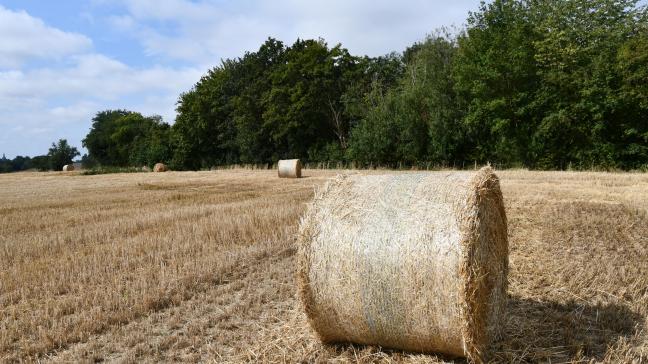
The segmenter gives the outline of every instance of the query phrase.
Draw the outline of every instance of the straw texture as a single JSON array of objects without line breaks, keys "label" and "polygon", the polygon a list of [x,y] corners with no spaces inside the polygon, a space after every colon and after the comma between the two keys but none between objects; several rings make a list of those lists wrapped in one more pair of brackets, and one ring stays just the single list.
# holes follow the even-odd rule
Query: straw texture
[{"label": "straw texture", "polygon": [[162,163],[155,163],[153,171],[156,172],[166,172],[168,169],[166,165]]},{"label": "straw texture", "polygon": [[481,362],[485,360],[489,343],[499,335],[506,302],[508,252],[506,218],[498,179],[489,166],[476,172],[443,172],[361,176],[338,176],[318,192],[300,226],[298,276],[301,302],[312,326],[323,342],[352,342],[420,352],[437,352]]},{"label": "straw texture", "polygon": [[301,178],[301,171],[302,167],[299,159],[292,159],[290,160],[279,160],[278,165],[278,176],[281,178]]},{"label": "straw texture", "polygon": [[74,171],[74,166],[71,164],[67,164],[69,165],[64,165],[62,169],[62,171]]}]

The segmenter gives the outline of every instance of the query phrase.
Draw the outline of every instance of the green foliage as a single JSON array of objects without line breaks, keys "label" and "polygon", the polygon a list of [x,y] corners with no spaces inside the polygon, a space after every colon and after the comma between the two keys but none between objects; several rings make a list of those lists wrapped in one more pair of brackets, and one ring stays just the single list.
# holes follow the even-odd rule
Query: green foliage
[{"label": "green foliage", "polygon": [[31,168],[32,168],[32,160],[30,157],[26,156],[25,157],[21,156],[17,156],[11,162],[13,171],[18,171],[27,170]]},{"label": "green foliage", "polygon": [[637,81],[643,78],[641,65],[648,49],[641,44],[645,28],[645,8],[637,8],[636,1],[626,0],[507,1],[498,0],[488,4],[482,4],[480,11],[471,15],[467,31],[459,40],[459,54],[454,71],[457,82],[457,89],[468,104],[467,113],[463,121],[468,131],[469,158],[520,164],[535,168],[589,167],[593,165],[612,168],[633,168],[646,163],[645,145],[646,105],[640,102],[642,91]]},{"label": "green foliage", "polygon": [[46,171],[50,169],[50,163],[49,156],[47,155],[39,155],[41,156],[36,156],[31,159],[31,162],[32,168],[35,168],[40,171]]},{"label": "green foliage", "polygon": [[3,154],[2,158],[0,160],[0,173],[5,173],[12,172],[13,170],[11,160],[7,159],[5,155]]},{"label": "green foliage", "polygon": [[402,77],[396,85],[386,87],[379,82],[374,82],[365,100],[367,111],[362,121],[353,131],[349,158],[365,164],[384,164],[395,165],[399,163],[414,165],[421,161],[429,161],[439,164],[452,162],[460,156],[463,131],[459,122],[461,115],[459,100],[453,87],[452,66],[457,50],[455,41],[446,34],[439,33],[427,38],[424,42],[416,44],[408,49],[406,58],[409,62]]},{"label": "green foliage", "polygon": [[95,160],[87,154],[84,154],[81,159],[81,163],[83,168],[89,169],[93,168],[97,166],[97,164],[96,160]]},{"label": "green foliage", "polygon": [[[544,2],[539,5],[533,22],[543,37],[535,41],[538,75],[543,82],[535,94],[536,103],[540,108],[542,119],[532,142],[535,154],[543,158],[541,167],[559,167],[569,163],[581,166],[597,165],[607,167],[633,168],[642,158],[645,164],[647,154],[633,148],[636,142],[646,144],[639,134],[628,133],[636,125],[646,125],[647,120],[645,111],[624,88],[623,61],[634,57],[625,51],[632,49],[632,44],[640,44],[642,32],[637,32],[646,23],[639,21],[642,10],[636,7],[636,1],[624,0],[608,0],[582,1],[572,0],[561,2]],[[633,77],[638,75],[626,68],[626,77]],[[630,160],[625,157],[628,153],[636,155]],[[644,55],[648,49],[643,47]]]},{"label": "green foliage", "polygon": [[237,163],[272,163],[281,158],[299,158],[316,161],[344,159],[349,143],[349,132],[367,112],[363,100],[373,78],[384,79],[386,83],[395,83],[402,73],[400,59],[393,55],[376,58],[356,58],[339,45],[330,49],[323,40],[297,40],[290,48],[270,37],[255,53],[246,53],[241,59],[223,61],[222,65],[209,71],[189,92],[182,94],[178,103],[178,116],[171,132],[175,147],[172,165],[174,169],[196,169],[218,165]]},{"label": "green foliage", "polygon": [[489,4],[482,3],[480,11],[470,15],[466,32],[459,37],[457,55],[452,72],[456,83],[455,88],[465,104],[464,109],[466,113],[461,122],[465,135],[466,160],[491,161],[528,164],[529,159],[528,150],[530,130],[534,128],[536,111],[533,107],[533,91],[539,87],[540,82],[536,76],[536,66],[533,42],[538,35],[529,19],[528,1],[515,1],[497,0]]},{"label": "green foliage", "polygon": [[47,156],[49,161],[50,169],[57,171],[62,170],[63,166],[67,164],[71,164],[73,159],[81,154],[76,148],[69,145],[66,139],[61,139],[56,143],[52,143]]},{"label": "green foliage", "polygon": [[389,100],[383,94],[382,86],[377,82],[375,82],[370,93],[367,98],[367,102],[371,105],[365,117],[353,130],[351,134],[351,144],[348,153],[349,159],[353,160],[366,164],[378,164],[393,163],[395,159],[394,151],[395,147],[396,124],[390,118],[392,113],[390,109]]},{"label": "green foliage", "polygon": [[89,169],[87,169],[81,172],[81,175],[97,175],[104,174],[125,173],[136,173],[147,172],[141,168],[133,167],[126,167],[104,166],[96,166]]},{"label": "green foliage", "polygon": [[87,136],[83,139],[82,144],[89,152],[89,156],[99,164],[112,165],[118,161],[118,149],[120,147],[115,145],[112,140],[112,136],[115,132],[117,120],[131,113],[125,110],[107,110],[98,113],[92,120],[92,124],[91,129]]},{"label": "green foliage", "polygon": [[6,158],[4,154],[0,160],[0,173],[5,173],[23,171],[32,169],[36,169],[40,171],[46,171],[50,169],[50,158],[46,155],[36,156],[32,158],[25,156],[17,156],[12,160]]},{"label": "green foliage", "polygon": [[93,120],[92,128],[82,143],[89,151],[86,163],[92,165],[96,163],[103,166],[113,166],[146,165],[151,166],[158,162],[167,162],[171,159],[172,149],[170,142],[170,126],[162,121],[161,117],[157,116],[145,117],[139,113],[122,110],[106,110],[98,113]]},{"label": "green foliage", "polygon": [[123,110],[104,111],[95,115],[91,131],[83,142],[89,153],[88,159],[104,166],[150,165],[157,162],[168,162],[173,169],[198,169],[221,165],[274,163],[279,158],[300,158],[307,162],[350,162],[362,165],[459,166],[490,161],[500,165],[547,169],[583,168],[636,169],[648,168],[648,10],[633,0],[496,0],[483,4],[467,18],[467,27],[461,32],[440,31],[407,48],[401,56],[395,53],[376,58],[353,56],[339,44],[331,48],[322,40],[298,40],[289,47],[271,37],[255,52],[248,52],[240,58],[226,60],[203,76],[192,89],[179,96],[176,123],[171,127],[155,118]]},{"label": "green foliage", "polygon": [[16,156],[13,160],[7,159],[4,153],[1,159],[0,157],[0,173],[5,173],[21,171],[26,170],[34,168],[31,157]]}]

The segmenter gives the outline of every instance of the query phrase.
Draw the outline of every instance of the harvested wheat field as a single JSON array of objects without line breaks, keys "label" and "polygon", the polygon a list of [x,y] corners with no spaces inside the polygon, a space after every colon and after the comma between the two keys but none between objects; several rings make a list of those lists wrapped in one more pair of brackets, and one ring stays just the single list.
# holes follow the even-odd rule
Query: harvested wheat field
[{"label": "harvested wheat field", "polygon": [[[439,363],[450,358],[350,345],[324,346],[317,341],[298,302],[296,275],[296,237],[299,221],[317,187],[336,174],[358,172],[305,170],[302,179],[278,179],[275,171],[232,170],[211,172],[140,173],[85,176],[75,173],[20,173],[0,175],[0,362],[30,361],[207,362],[374,362]],[[492,348],[494,362],[571,362],[648,363],[648,174],[503,171],[499,174],[508,222],[509,254],[508,315],[502,323],[505,338]]]}]

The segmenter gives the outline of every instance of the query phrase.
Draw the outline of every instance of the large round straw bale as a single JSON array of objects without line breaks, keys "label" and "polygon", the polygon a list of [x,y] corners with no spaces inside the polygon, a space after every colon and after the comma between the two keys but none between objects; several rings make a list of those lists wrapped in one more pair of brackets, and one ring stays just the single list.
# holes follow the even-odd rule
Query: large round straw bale
[{"label": "large round straw bale", "polygon": [[298,276],[300,298],[311,325],[323,342],[352,342],[420,352],[436,352],[456,356],[464,356],[476,362],[483,361],[489,345],[500,333],[505,308],[508,264],[507,222],[498,178],[488,166],[476,172],[444,172],[340,176],[331,181],[318,193],[300,225]]},{"label": "large round straw bale", "polygon": [[279,160],[278,165],[278,176],[281,178],[301,178],[301,172],[302,166],[299,159],[292,159],[290,160]]},{"label": "large round straw bale", "polygon": [[68,165],[64,165],[62,169],[64,171],[74,171],[74,166],[71,164],[66,164]]},{"label": "large round straw bale", "polygon": [[155,163],[153,171],[156,172],[166,172],[168,169],[166,165],[162,163]]}]

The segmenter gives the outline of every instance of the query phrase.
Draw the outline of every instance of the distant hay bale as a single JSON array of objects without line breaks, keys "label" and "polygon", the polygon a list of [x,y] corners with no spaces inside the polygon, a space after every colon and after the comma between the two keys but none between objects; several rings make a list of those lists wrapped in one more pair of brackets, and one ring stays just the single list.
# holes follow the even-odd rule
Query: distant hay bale
[{"label": "distant hay bale", "polygon": [[168,169],[166,165],[162,163],[155,163],[153,171],[156,172],[164,172],[168,171]]},{"label": "distant hay bale", "polygon": [[74,165],[70,164],[68,164],[63,166],[62,171],[74,171]]},{"label": "distant hay bale", "polygon": [[302,166],[299,159],[291,159],[289,160],[279,160],[278,165],[278,176],[281,178],[301,178],[301,172]]},{"label": "distant hay bale", "polygon": [[498,178],[489,166],[476,172],[445,172],[341,176],[331,181],[319,191],[301,223],[299,237],[298,274],[300,299],[312,327],[324,343],[351,342],[419,352],[435,352],[464,357],[476,362],[483,362],[491,342],[499,336],[505,309],[508,265],[507,222]]},{"label": "distant hay bale", "polygon": [[141,171],[144,172],[151,172],[151,168],[145,165],[141,167]]}]

